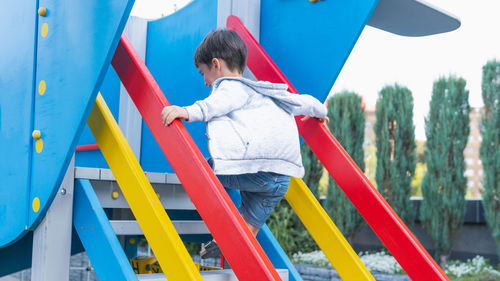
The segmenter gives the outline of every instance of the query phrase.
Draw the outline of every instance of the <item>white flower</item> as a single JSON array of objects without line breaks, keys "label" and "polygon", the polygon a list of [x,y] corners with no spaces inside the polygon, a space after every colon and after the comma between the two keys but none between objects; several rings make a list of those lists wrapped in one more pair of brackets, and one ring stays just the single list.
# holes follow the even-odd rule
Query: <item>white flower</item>
[{"label": "white flower", "polygon": [[378,272],[394,274],[402,271],[401,267],[394,257],[384,252],[379,252],[370,254],[367,252],[359,254],[361,260],[368,270],[372,272]]},{"label": "white flower", "polygon": [[[393,274],[402,271],[402,269],[395,259],[391,256],[383,252],[380,252],[372,254],[366,252],[359,254],[361,260],[365,265],[369,271],[380,272],[385,273],[389,273]],[[320,266],[331,266],[330,263],[322,251],[316,251],[308,253],[302,253],[300,252],[293,255],[293,261],[296,263],[303,263],[312,264]]]},{"label": "white flower", "polygon": [[[367,252],[361,252],[359,255],[360,259],[370,272],[376,272],[393,274],[400,273],[403,271],[400,265],[391,255],[384,252],[371,253]],[[451,262],[445,270],[445,274],[461,277],[465,275],[473,275],[485,272],[494,275],[500,276],[500,272],[491,267],[482,256],[476,256],[471,260],[467,260],[467,262]],[[329,261],[321,250],[308,253],[301,253],[301,252],[294,254],[292,259],[296,263],[300,263],[313,264],[319,266],[331,266]]]},{"label": "white flower", "polygon": [[484,272],[490,273],[491,274],[500,276],[500,272],[494,269],[489,265],[487,265],[486,260],[481,256],[475,256],[472,260],[468,260],[464,263],[455,262],[450,264],[445,270],[446,274],[453,275],[457,277],[461,277],[467,275],[472,275]]}]

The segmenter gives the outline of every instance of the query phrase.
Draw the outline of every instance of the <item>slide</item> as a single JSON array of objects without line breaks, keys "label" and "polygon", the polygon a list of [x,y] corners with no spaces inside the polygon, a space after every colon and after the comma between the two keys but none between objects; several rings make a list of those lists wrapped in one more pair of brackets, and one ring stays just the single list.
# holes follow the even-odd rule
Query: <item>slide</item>
[{"label": "slide", "polygon": [[[449,280],[445,274],[380,194],[371,184],[366,177],[329,131],[324,124],[312,118],[302,122],[298,116],[296,119],[300,134],[318,158],[373,230],[399,263],[412,280]],[[248,50],[248,56],[247,65],[258,79],[278,83],[285,83],[289,85],[289,92],[299,94],[237,17],[231,15],[227,21],[227,26],[237,32],[244,41]]]}]

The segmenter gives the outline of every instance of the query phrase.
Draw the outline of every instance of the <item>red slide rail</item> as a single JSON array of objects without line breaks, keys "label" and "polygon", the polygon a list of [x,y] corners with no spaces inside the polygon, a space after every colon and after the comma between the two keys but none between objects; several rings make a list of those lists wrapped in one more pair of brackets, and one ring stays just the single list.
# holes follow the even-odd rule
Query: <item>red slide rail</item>
[{"label": "red slide rail", "polygon": [[[364,174],[345,151],[324,124],[312,118],[302,122],[300,118],[296,118],[300,134],[312,150],[360,213],[412,280],[450,280],[380,194],[371,184]],[[298,93],[296,90],[236,16],[230,16],[227,21],[228,28],[235,30],[245,42],[248,52],[247,66],[258,79],[278,83],[285,83],[289,85],[289,92]]]},{"label": "red slide rail", "polygon": [[112,65],[149,128],[205,223],[217,242],[239,280],[281,280],[278,274],[256,239],[252,235],[238,211],[185,128],[181,121],[174,121],[170,126],[166,127],[162,124],[161,113],[164,106],[170,105],[146,66],[126,37],[123,34],[112,60]]},{"label": "red slide rail", "polygon": [[88,144],[84,145],[79,145],[77,146],[75,151],[77,152],[86,151],[92,151],[99,150],[99,148],[98,144]]}]

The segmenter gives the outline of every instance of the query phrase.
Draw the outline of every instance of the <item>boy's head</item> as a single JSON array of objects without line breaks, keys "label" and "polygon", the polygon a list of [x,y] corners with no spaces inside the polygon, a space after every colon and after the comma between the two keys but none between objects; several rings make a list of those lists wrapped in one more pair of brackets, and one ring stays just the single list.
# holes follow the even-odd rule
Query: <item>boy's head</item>
[{"label": "boy's head", "polygon": [[227,29],[219,29],[211,32],[206,36],[196,50],[194,57],[195,65],[205,77],[205,82],[209,87],[215,79],[225,76],[230,73],[242,74],[246,65],[247,51],[245,44],[235,31]]}]

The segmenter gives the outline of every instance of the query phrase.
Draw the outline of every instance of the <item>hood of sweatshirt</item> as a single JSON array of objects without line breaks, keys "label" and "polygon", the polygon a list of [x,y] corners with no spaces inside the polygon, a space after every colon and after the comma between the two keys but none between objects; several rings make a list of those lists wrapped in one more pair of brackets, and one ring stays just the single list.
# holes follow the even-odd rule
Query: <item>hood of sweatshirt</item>
[{"label": "hood of sweatshirt", "polygon": [[217,88],[221,82],[227,80],[238,81],[249,87],[259,94],[272,98],[275,103],[285,111],[290,114],[302,105],[294,97],[295,94],[293,94],[287,91],[289,85],[278,83],[273,83],[265,81],[254,81],[241,77],[222,77],[215,80],[212,85],[213,88]]}]

